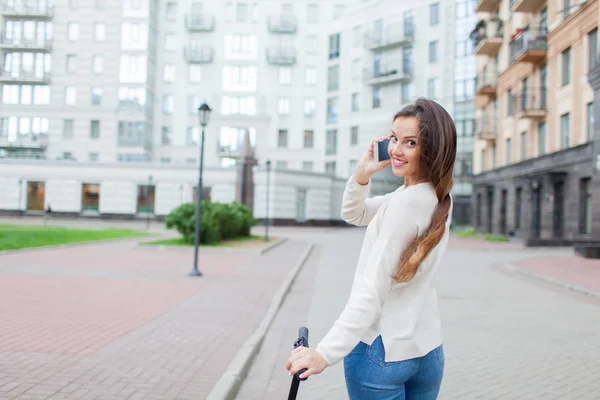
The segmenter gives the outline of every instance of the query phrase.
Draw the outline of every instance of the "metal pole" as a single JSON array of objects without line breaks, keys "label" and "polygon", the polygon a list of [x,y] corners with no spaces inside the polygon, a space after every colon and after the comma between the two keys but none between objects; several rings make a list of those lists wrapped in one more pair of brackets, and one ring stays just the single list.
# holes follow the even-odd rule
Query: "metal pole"
[{"label": "metal pole", "polygon": [[146,225],[146,229],[148,230],[150,226],[150,208],[151,206],[150,201],[150,197],[152,182],[152,175],[149,175],[148,181],[148,185],[146,191],[147,200],[146,202],[147,212]]},{"label": "metal pole", "polygon": [[196,210],[195,233],[194,244],[195,248],[194,257],[194,264],[192,272],[190,272],[189,276],[202,276],[201,272],[198,269],[198,249],[200,240],[201,220],[201,203],[203,194],[202,185],[203,164],[204,142],[204,138],[205,134],[203,125],[201,134],[200,157],[199,171],[198,184],[196,204]]},{"label": "metal pole", "polygon": [[18,211],[20,216],[22,216],[22,190],[23,178],[19,179],[19,196]]},{"label": "metal pole", "polygon": [[265,242],[269,242],[269,216],[270,194],[270,175],[271,165],[270,161],[267,161],[267,172],[266,195],[266,203],[265,226],[265,239],[264,237]]}]

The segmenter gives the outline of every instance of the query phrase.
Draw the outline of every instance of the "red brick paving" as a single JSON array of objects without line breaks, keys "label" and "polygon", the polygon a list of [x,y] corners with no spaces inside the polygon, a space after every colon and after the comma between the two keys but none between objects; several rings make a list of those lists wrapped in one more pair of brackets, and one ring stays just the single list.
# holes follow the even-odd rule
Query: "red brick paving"
[{"label": "red brick paving", "polygon": [[555,280],[569,284],[578,286],[595,292],[600,293],[600,260],[583,258],[578,256],[574,255],[570,256],[537,257],[518,261],[513,263],[513,265],[536,274]]},{"label": "red brick paving", "polygon": [[275,293],[306,247],[304,243],[288,241],[262,256],[231,254],[200,254],[201,278],[188,278],[194,256],[189,249],[159,250],[136,247],[132,241],[0,256],[0,290],[2,294],[0,305],[0,399],[194,399],[205,398],[244,342],[252,333],[265,314]]}]

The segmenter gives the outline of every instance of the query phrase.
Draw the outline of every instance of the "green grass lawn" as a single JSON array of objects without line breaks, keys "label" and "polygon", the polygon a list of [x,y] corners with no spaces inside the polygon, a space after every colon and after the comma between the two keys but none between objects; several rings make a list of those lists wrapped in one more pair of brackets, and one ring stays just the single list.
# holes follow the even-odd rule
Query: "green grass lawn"
[{"label": "green grass lawn", "polygon": [[453,232],[460,238],[470,238],[483,239],[487,241],[496,242],[508,242],[509,240],[507,237],[490,234],[483,234],[476,232],[472,227],[467,229],[457,230]]},{"label": "green grass lawn", "polygon": [[46,246],[73,243],[122,238],[145,236],[147,233],[130,230],[120,229],[90,230],[74,229],[51,226],[45,227],[37,225],[6,225],[0,224],[0,250],[11,250]]},{"label": "green grass lawn", "polygon": [[[269,237],[269,242],[264,242],[264,236],[251,235],[247,237],[241,237],[220,242],[211,244],[202,244],[201,247],[226,248],[255,249],[261,248],[272,243],[279,238]],[[183,238],[178,238],[174,239],[170,239],[142,243],[144,244],[149,245],[177,246],[186,247],[192,247],[193,243],[186,242]]]}]

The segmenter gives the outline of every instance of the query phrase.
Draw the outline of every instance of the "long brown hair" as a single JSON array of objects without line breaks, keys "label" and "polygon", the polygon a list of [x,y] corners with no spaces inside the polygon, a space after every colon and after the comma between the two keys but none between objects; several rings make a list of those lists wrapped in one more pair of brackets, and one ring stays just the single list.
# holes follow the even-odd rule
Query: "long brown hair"
[{"label": "long brown hair", "polygon": [[438,203],[434,210],[429,228],[424,234],[413,239],[405,249],[401,255],[398,268],[394,278],[397,282],[408,282],[415,276],[420,265],[442,238],[445,232],[445,226],[450,213],[451,203],[450,192],[453,185],[452,173],[456,156],[456,129],[452,118],[442,106],[431,100],[419,97],[416,102],[405,107],[394,116],[394,122],[397,118],[406,117],[413,117],[418,120],[420,133],[418,140],[421,148],[420,159],[421,176],[427,181],[431,183],[437,195]]}]

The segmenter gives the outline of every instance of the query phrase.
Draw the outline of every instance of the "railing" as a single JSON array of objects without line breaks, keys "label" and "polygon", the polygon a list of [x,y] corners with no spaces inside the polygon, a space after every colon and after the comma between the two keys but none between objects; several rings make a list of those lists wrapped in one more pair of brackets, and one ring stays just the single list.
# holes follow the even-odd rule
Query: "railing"
[{"label": "railing", "polygon": [[37,39],[32,40],[21,37],[17,38],[9,38],[4,34],[0,32],[0,46],[7,46],[12,48],[33,49],[42,49],[50,51],[52,47],[52,43],[50,39],[35,40]]},{"label": "railing", "polygon": [[207,45],[189,45],[184,48],[184,56],[187,62],[192,63],[211,63],[213,60],[213,48]]},{"label": "railing", "polygon": [[10,140],[7,136],[0,136],[0,148],[10,148],[39,149],[43,149],[47,148],[48,144],[48,134],[32,134],[30,135],[17,135],[14,140]]},{"label": "railing", "polygon": [[492,116],[493,115],[485,114],[475,120],[475,135],[480,139],[495,139],[497,135],[497,119]]},{"label": "railing", "polygon": [[365,68],[363,71],[363,76],[364,80],[369,80],[387,78],[391,80],[402,79],[410,79],[413,74],[413,69],[411,63],[405,63],[398,61],[395,62],[391,61],[382,64],[376,67],[370,68]]},{"label": "railing", "polygon": [[37,5],[28,5],[21,2],[14,2],[15,4],[9,6],[5,0],[0,6],[0,14],[15,16],[40,17],[52,17],[53,13],[54,7],[49,4],[49,2],[43,2]]},{"label": "railing", "polygon": [[547,31],[538,29],[539,30],[524,30],[517,33],[515,38],[511,40],[509,45],[510,61],[511,63],[515,62],[518,57],[527,52],[532,51],[547,51],[548,47],[547,42]]},{"label": "railing", "polygon": [[274,33],[278,33],[291,34],[296,33],[297,29],[297,20],[294,15],[284,14],[274,15],[268,17],[268,26],[270,31]]},{"label": "railing", "polygon": [[214,16],[201,13],[189,13],[186,18],[186,26],[189,31],[204,31],[206,32],[214,30],[215,20]]},{"label": "railing", "polygon": [[488,88],[496,88],[498,81],[498,74],[490,72],[483,72],[476,75],[476,91]]},{"label": "railing", "polygon": [[547,102],[548,100],[546,88],[537,88],[535,89],[531,88],[526,91],[523,91],[512,96],[511,103],[511,108],[509,114],[511,115],[543,112],[547,111]]},{"label": "railing", "polygon": [[490,38],[503,38],[503,21],[499,20],[479,20],[472,32],[471,33],[470,37],[473,42],[475,48],[483,41]]},{"label": "railing", "polygon": [[373,30],[364,34],[364,44],[367,49],[375,49],[412,42],[414,38],[414,24],[405,24],[403,25],[393,25],[381,30]]},{"label": "railing", "polygon": [[291,65],[295,64],[296,60],[296,50],[289,46],[273,46],[268,48],[266,54],[267,60],[270,64],[279,65]]},{"label": "railing", "polygon": [[21,70],[17,71],[5,71],[3,65],[0,65],[0,80],[4,82],[35,82],[50,83],[50,74],[43,71],[25,71]]}]

